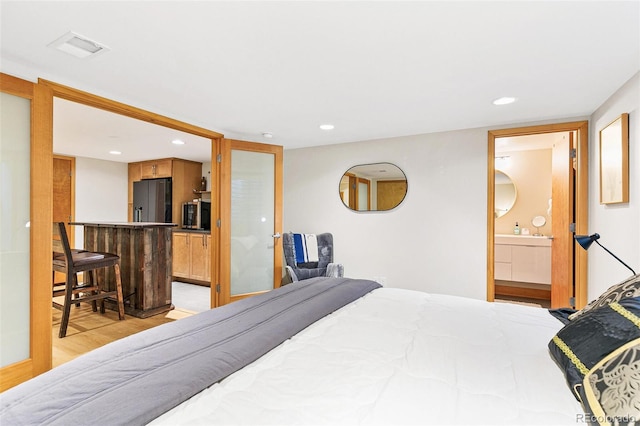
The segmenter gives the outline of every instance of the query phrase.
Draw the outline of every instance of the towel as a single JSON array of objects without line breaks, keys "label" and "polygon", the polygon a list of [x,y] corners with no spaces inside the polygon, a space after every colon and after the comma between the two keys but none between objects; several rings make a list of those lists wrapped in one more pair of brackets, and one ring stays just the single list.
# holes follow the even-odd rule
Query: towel
[{"label": "towel", "polygon": [[300,263],[319,262],[317,238],[315,234],[297,234],[293,233],[293,238],[296,263]]}]

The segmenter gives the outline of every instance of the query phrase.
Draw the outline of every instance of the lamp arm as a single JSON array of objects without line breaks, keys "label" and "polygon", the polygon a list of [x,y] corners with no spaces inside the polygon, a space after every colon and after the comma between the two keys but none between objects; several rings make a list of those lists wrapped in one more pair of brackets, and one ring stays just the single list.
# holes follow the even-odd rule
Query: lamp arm
[{"label": "lamp arm", "polygon": [[635,271],[629,266],[614,254],[596,240],[594,240],[594,242],[604,249],[607,252],[622,264],[630,270],[633,274],[634,275],[636,275]]}]

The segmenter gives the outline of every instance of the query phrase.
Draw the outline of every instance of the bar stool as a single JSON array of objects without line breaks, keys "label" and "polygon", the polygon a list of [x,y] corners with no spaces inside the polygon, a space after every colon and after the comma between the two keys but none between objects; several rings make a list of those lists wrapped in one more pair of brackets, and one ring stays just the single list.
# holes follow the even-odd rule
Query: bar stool
[{"label": "bar stool", "polygon": [[[119,256],[113,253],[99,252],[71,249],[65,227],[64,222],[53,222],[53,277],[57,271],[64,273],[66,278],[64,283],[53,283],[53,297],[64,295],[64,304],[53,301],[53,307],[63,311],[59,334],[59,338],[65,337],[69,320],[71,304],[79,305],[80,302],[92,302],[94,312],[98,311],[96,301],[100,300],[100,313],[105,314],[104,300],[108,298],[115,299],[117,303],[119,319],[125,320],[120,269]],[[112,291],[106,291],[100,288],[94,273],[95,270],[113,266],[115,274],[116,289]],[[89,279],[86,283],[78,284],[77,272],[85,272]]]}]

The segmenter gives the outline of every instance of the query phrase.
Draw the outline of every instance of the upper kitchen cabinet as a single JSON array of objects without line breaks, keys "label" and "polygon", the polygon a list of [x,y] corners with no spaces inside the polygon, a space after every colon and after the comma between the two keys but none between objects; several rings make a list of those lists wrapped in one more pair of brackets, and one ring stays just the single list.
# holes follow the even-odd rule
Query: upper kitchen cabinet
[{"label": "upper kitchen cabinet", "polygon": [[166,158],[164,159],[150,160],[141,162],[129,163],[128,168],[128,220],[133,222],[133,182],[147,179],[166,178],[172,178],[172,223],[180,223],[181,219],[182,203],[193,200],[194,194],[194,190],[199,189],[202,176],[202,163],[193,161],[174,158]]},{"label": "upper kitchen cabinet", "polygon": [[140,163],[141,174],[141,178],[144,179],[165,178],[172,177],[172,167],[173,159],[162,159],[158,160],[148,161]]}]

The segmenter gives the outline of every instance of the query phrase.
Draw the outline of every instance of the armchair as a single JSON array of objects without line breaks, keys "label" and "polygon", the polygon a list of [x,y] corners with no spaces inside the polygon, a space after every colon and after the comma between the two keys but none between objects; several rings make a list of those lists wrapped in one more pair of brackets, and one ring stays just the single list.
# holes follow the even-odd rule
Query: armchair
[{"label": "armchair", "polygon": [[[286,264],[288,282],[294,282],[315,277],[342,277],[344,272],[342,264],[333,263],[333,237],[331,233],[324,233],[315,235],[311,234],[305,234],[283,233],[283,247]],[[309,252],[307,259],[302,253],[303,249],[302,244],[306,247],[307,238],[309,242],[308,248],[315,252],[315,246],[317,243],[317,258],[313,252]]]}]

